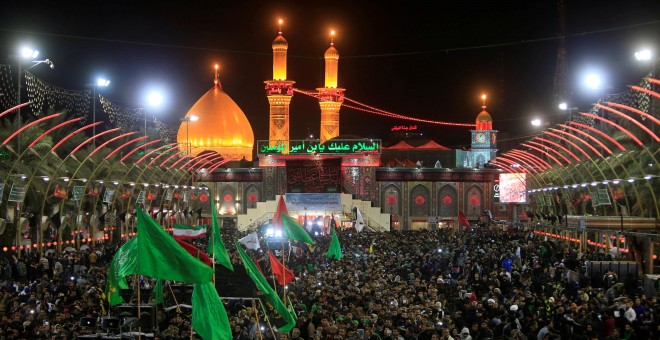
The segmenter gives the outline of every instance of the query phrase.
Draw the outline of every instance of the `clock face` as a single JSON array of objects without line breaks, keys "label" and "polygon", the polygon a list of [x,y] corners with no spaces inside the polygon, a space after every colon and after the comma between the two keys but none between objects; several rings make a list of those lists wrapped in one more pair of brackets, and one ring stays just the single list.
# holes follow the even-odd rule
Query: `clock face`
[{"label": "clock face", "polygon": [[492,144],[496,143],[496,135],[497,134],[493,133],[491,135],[491,143],[494,143]]},{"label": "clock face", "polygon": [[478,143],[482,143],[482,144],[486,142],[486,137],[484,133],[477,133],[475,137],[476,142]]}]

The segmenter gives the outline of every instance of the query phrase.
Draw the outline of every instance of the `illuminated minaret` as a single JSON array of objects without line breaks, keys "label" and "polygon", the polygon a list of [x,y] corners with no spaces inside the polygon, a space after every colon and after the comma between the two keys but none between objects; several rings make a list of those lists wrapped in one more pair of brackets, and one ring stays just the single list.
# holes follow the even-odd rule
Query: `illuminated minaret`
[{"label": "illuminated minaret", "polygon": [[293,87],[294,81],[286,80],[287,68],[287,54],[288,44],[282,33],[282,25],[283,21],[280,18],[278,35],[272,43],[273,55],[273,79],[264,82],[267,96],[270,105],[269,126],[269,142],[272,146],[281,143],[287,146],[284,150],[288,150],[289,132],[289,106],[293,93]]},{"label": "illuminated minaret", "polygon": [[324,55],[325,61],[325,88],[318,88],[319,102],[321,110],[320,137],[320,142],[322,143],[339,135],[340,125],[340,118],[339,114],[340,108],[344,99],[344,89],[337,87],[338,81],[338,66],[339,54],[337,50],[334,46],[334,36],[335,32],[331,30],[331,41],[330,46],[326,51]]}]

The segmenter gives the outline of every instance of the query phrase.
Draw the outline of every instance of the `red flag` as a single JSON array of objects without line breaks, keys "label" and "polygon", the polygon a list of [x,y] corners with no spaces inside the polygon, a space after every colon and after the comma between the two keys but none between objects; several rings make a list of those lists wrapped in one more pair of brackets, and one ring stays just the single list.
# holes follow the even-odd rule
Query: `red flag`
[{"label": "red flag", "polygon": [[466,227],[470,225],[470,224],[467,218],[463,212],[461,211],[463,210],[459,210],[458,221],[459,219],[459,226],[466,226]]},{"label": "red flag", "polygon": [[269,255],[272,273],[276,276],[277,280],[280,285],[285,285],[294,280],[294,275],[292,271],[282,265],[273,254],[269,249]]},{"label": "red flag", "polygon": [[175,238],[175,241],[180,245],[189,253],[193,256],[200,259],[201,260],[206,264],[211,267],[212,267],[212,260],[207,254],[191,244]]},{"label": "red flag", "polygon": [[277,229],[281,230],[282,228],[282,213],[284,213],[288,214],[288,210],[285,203],[284,198],[284,196],[280,196],[276,210],[273,217],[272,222],[273,227],[277,230]]}]

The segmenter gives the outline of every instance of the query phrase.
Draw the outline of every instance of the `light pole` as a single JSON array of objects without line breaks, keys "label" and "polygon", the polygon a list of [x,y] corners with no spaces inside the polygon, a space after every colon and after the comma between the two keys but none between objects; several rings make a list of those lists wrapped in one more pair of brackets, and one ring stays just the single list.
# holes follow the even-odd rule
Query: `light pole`
[{"label": "light pole", "polygon": [[[605,105],[604,104],[606,100],[606,91],[609,86],[605,85],[601,75],[594,73],[588,73],[584,80],[585,84],[589,89],[594,90],[600,90],[601,100],[601,104]],[[604,110],[599,108],[597,115],[604,119]],[[604,134],[604,124],[603,120],[600,120],[599,124],[599,128]],[[601,147],[601,153],[603,151]]]},{"label": "light pole", "polygon": [[[96,123],[96,91],[97,87],[105,87],[109,86],[110,82],[111,81],[104,78],[98,78],[96,82],[96,84],[90,84],[88,85],[92,87],[93,94],[92,98],[93,108],[93,123]],[[93,137],[96,136],[96,127],[94,124],[92,128]],[[94,138],[93,143],[93,148],[95,148],[96,141]]]},{"label": "light pole", "polygon": [[186,122],[186,137],[187,155],[191,155],[191,145],[189,141],[189,123],[191,122],[195,122],[199,120],[199,117],[195,115],[191,115],[181,119],[182,122]]},{"label": "light pole", "polygon": [[[646,62],[651,61],[652,67],[650,77],[655,78],[656,76],[656,64],[660,57],[656,57],[651,49],[646,48],[636,51],[634,54],[636,60],[642,62]],[[650,95],[649,101],[650,99],[649,108],[649,114],[654,115],[655,113],[654,102],[654,97]],[[655,87],[654,83],[650,83],[650,90],[654,91]],[[653,132],[655,133],[655,129],[656,125],[652,125]]]},{"label": "light pole", "polygon": [[[160,108],[163,103],[164,99],[162,93],[158,91],[150,91],[147,96],[147,102],[150,107],[155,108]],[[145,109],[144,114],[144,136],[147,137],[147,113]],[[143,143],[144,151],[144,155],[146,155],[146,145],[147,141],[145,137]]]},{"label": "light pole", "polygon": [[572,112],[577,110],[579,108],[575,107],[569,107],[569,104],[565,102],[563,102],[559,104],[558,107],[561,111],[568,111],[568,120],[569,122],[572,121]]},{"label": "light pole", "polygon": [[[17,64],[18,77],[17,78],[17,105],[21,105],[21,95],[22,73],[23,73],[22,66],[23,59],[28,60],[34,64],[26,69],[26,71],[35,66],[44,63],[50,65],[50,68],[53,69],[54,65],[50,59],[40,60],[35,60],[39,54],[39,51],[26,47],[21,49]],[[21,107],[17,109],[17,132],[22,126]],[[20,133],[17,138],[17,153],[20,154],[21,152],[21,138]]]}]

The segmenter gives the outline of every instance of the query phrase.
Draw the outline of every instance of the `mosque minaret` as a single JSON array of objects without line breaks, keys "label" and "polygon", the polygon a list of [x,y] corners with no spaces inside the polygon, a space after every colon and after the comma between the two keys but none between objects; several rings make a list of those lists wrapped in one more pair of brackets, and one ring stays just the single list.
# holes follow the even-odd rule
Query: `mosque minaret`
[{"label": "mosque minaret", "polygon": [[340,117],[339,112],[344,99],[344,89],[338,87],[338,68],[339,54],[337,50],[334,46],[334,31],[332,31],[330,47],[326,51],[324,55],[325,63],[325,87],[317,89],[318,93],[318,98],[321,111],[320,130],[319,134],[321,143],[333,138],[339,136],[340,126]]},{"label": "mosque minaret", "polygon": [[282,143],[287,146],[290,137],[289,126],[289,107],[293,94],[293,85],[295,82],[287,79],[287,57],[288,43],[282,34],[282,21],[280,18],[278,35],[272,43],[273,55],[273,79],[265,81],[265,87],[270,107],[269,116],[269,140],[271,144]]}]

